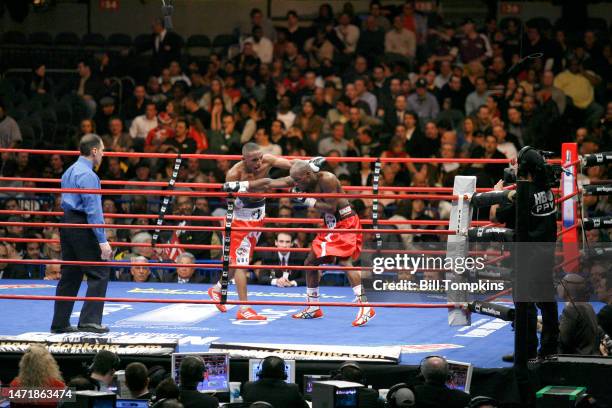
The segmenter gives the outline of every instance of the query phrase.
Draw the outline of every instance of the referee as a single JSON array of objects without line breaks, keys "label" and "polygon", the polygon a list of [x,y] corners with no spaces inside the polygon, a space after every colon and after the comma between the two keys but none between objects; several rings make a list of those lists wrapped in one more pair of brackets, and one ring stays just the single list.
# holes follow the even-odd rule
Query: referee
[{"label": "referee", "polygon": [[[62,228],[59,232],[63,261],[100,261],[110,259],[112,251],[103,228]],[[104,152],[104,144],[99,136],[91,133],[83,136],[79,143],[80,158],[66,170],[61,179],[61,188],[66,189],[101,189],[100,181],[93,169],[100,165]],[[105,297],[110,272],[107,266],[93,266],[61,265],[62,276],[57,286],[56,296],[77,296],[84,275],[87,276],[87,297]],[[102,333],[109,332],[108,327],[101,325],[104,302],[85,302],[79,317],[78,328],[70,325],[70,318],[74,305],[74,301],[56,301],[51,329],[51,333],[67,333],[79,331]],[[61,205],[64,211],[63,223],[104,224],[100,194],[63,193]]]}]

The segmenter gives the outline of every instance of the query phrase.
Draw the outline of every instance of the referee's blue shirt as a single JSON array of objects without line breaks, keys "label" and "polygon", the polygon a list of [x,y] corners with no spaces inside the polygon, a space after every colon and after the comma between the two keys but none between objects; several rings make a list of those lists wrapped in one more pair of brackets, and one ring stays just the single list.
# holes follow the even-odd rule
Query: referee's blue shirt
[{"label": "referee's blue shirt", "polygon": [[[93,170],[93,162],[80,155],[78,160],[65,171],[61,179],[61,188],[72,189],[101,189],[100,179]],[[89,224],[103,224],[104,222],[101,199],[101,194],[62,193],[62,201],[61,206],[64,211],[77,211],[85,213]],[[99,243],[106,243],[107,241],[104,228],[92,228]]]}]

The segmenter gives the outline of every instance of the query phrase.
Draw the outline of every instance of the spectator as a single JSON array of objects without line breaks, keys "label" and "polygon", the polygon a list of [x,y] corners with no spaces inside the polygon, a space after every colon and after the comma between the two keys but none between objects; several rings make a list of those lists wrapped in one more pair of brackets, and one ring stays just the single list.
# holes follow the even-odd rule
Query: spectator
[{"label": "spectator", "polygon": [[[44,268],[44,280],[56,280],[56,281],[60,280],[61,276],[61,264],[46,264]],[[57,261],[61,261],[59,260],[61,259],[57,258],[56,259],[52,259],[50,260]]]},{"label": "spectator", "polygon": [[375,115],[377,111],[377,99],[373,94],[368,91],[365,77],[357,77],[354,82],[355,90],[357,98],[362,101],[367,103],[369,107],[369,111],[371,115]]},{"label": "spectator", "polygon": [[537,101],[541,104],[548,100],[552,98],[558,109],[560,115],[564,114],[567,102],[566,97],[562,90],[561,90],[554,85],[554,73],[549,70],[543,73],[541,77],[541,86],[537,94]]},{"label": "spectator", "polygon": [[304,47],[304,51],[308,54],[312,69],[313,68],[319,68],[325,60],[333,60],[335,52],[335,47],[329,39],[324,27],[317,27],[316,30],[315,36],[306,40]]},{"label": "spectator", "polygon": [[29,89],[30,97],[37,95],[41,95],[48,94],[53,90],[53,82],[46,74],[46,65],[40,62],[35,64],[32,69],[32,77],[30,83]]},{"label": "spectator", "polygon": [[[122,273],[119,277],[120,281],[143,283],[160,282],[151,272],[150,267],[146,266],[138,266],[134,265],[129,268],[129,274]],[[130,263],[148,263],[149,261],[146,257],[142,256],[133,255],[130,259]]]},{"label": "spectator", "polygon": [[360,32],[358,27],[352,24],[350,16],[346,13],[342,13],[338,19],[338,26],[335,27],[336,34],[344,46],[343,52],[346,54],[353,54],[356,50],[358,41],[360,36]]},{"label": "spectator", "polygon": [[298,15],[295,10],[289,10],[287,13],[287,22],[286,37],[288,42],[295,44],[298,50],[302,50],[304,46],[305,41],[309,36],[308,30],[304,27],[300,27]]},{"label": "spectator", "polygon": [[462,82],[461,76],[453,74],[450,78],[449,82],[443,86],[439,93],[438,97],[440,101],[442,101],[449,98],[451,102],[451,108],[458,110],[462,112],[465,110],[465,103],[467,96],[469,92]]},{"label": "spectator", "polygon": [[20,129],[15,120],[11,117],[7,115],[6,110],[6,105],[2,99],[0,99],[0,148],[15,148],[22,140],[22,135]]},{"label": "spectator", "polygon": [[[259,284],[283,287],[289,287],[302,286],[306,283],[303,271],[297,270],[285,270],[277,269],[275,270],[256,270],[257,279]],[[278,252],[265,252],[258,256],[254,263],[256,265],[264,264],[265,265],[304,265],[305,256],[299,252]],[[293,247],[293,239],[291,235],[287,233],[277,233],[274,243],[275,248],[286,249]]]},{"label": "spectator", "polygon": [[418,45],[425,45],[427,38],[427,32],[428,28],[427,23],[427,19],[422,15],[415,12],[415,2],[412,0],[407,0],[403,7],[403,23],[405,28],[415,34]]},{"label": "spectator", "polygon": [[142,85],[137,85],[134,89],[133,94],[127,100],[122,107],[121,115],[124,120],[131,122],[135,117],[140,116],[145,114],[147,102],[150,100],[147,97],[146,88]]},{"label": "spectator", "polygon": [[[209,142],[209,153],[214,154],[240,154],[240,134],[235,129],[235,122],[234,117],[230,114],[223,114],[221,121],[221,128],[218,130],[214,130],[210,133]],[[214,111],[213,113],[213,119],[214,117]]]},{"label": "spectator", "polygon": [[133,140],[134,146],[136,150],[142,150],[146,139],[150,131],[158,126],[157,115],[157,106],[151,102],[146,104],[145,114],[136,117],[132,122],[129,132]]},{"label": "spectator", "polygon": [[273,44],[269,37],[264,36],[264,29],[260,26],[253,26],[252,31],[252,36],[246,39],[245,43],[251,42],[254,52],[263,64],[271,64],[273,57]]},{"label": "spectator", "polygon": [[517,140],[511,141],[508,138],[507,132],[501,124],[493,126],[492,131],[497,140],[497,150],[504,154],[505,158],[512,160],[517,158],[518,154],[518,150],[520,146],[517,146],[518,142]]},{"label": "spectator", "polygon": [[414,389],[416,398],[416,407],[431,408],[444,406],[450,408],[463,408],[470,402],[470,395],[460,390],[449,389],[445,384],[449,375],[449,371],[448,362],[442,357],[432,356],[426,358],[422,361],[420,366],[422,375],[424,379],[424,384],[416,385]]},{"label": "spectator", "polygon": [[475,28],[475,23],[471,18],[467,18],[463,23],[463,37],[459,42],[459,56],[462,63],[466,65],[472,62],[483,62],[492,56],[492,52],[488,38],[483,34],[478,33]]},{"label": "spectator", "polygon": [[97,105],[96,101],[100,100],[105,92],[103,83],[92,75],[91,63],[84,59],[80,61],[79,60],[77,68],[79,76],[79,80],[76,87],[76,93],[87,107],[88,113],[88,118],[94,117]]},{"label": "spectator", "polygon": [[152,398],[152,394],[148,388],[149,382],[147,366],[139,362],[134,362],[127,365],[125,371],[125,382],[130,393],[130,397],[134,399],[145,400],[149,400]]},{"label": "spectator", "polygon": [[[18,375],[10,383],[9,387],[22,389],[31,388],[39,388],[63,390],[66,386],[61,375],[58,365],[56,361],[48,350],[43,345],[31,345],[20,359]],[[57,407],[57,403],[48,402],[50,403],[39,403],[35,405],[50,406]],[[27,407],[32,405],[27,403],[21,404],[11,402],[11,406],[20,406]]]},{"label": "spectator", "polygon": [[261,150],[263,154],[271,154],[277,156],[282,155],[282,150],[280,146],[276,144],[271,143],[268,132],[265,128],[258,128],[255,134],[255,143],[260,146],[260,150]]},{"label": "spectator", "polygon": [[[155,388],[154,396],[151,402],[154,404],[164,399],[171,400],[175,400],[179,398],[180,394],[180,390],[176,383],[171,377],[167,377],[160,381],[158,385]],[[164,372],[166,371],[162,369]]]},{"label": "spectator", "polygon": [[384,44],[385,53],[390,54],[391,56],[395,55],[407,58],[410,63],[416,54],[416,37],[414,31],[411,31],[405,28],[403,22],[403,17],[399,15],[393,18],[393,28],[386,33]]},{"label": "spectator", "polygon": [[291,99],[289,95],[283,95],[280,100],[278,111],[276,115],[276,119],[281,120],[283,123],[286,129],[290,128],[294,123],[296,118],[296,114],[291,110],[292,104]]},{"label": "spectator", "polygon": [[574,105],[583,116],[584,123],[588,127],[593,127],[603,114],[603,108],[594,100],[594,89],[590,79],[592,75],[586,72],[580,62],[576,57],[571,57],[567,63],[567,69],[556,76],[554,80],[554,86],[562,91],[571,98]]},{"label": "spectator", "polygon": [[598,325],[597,317],[592,305],[588,301],[588,296],[585,279],[577,274],[572,273],[565,275],[561,282],[560,290],[563,299],[566,303],[559,320],[559,351],[563,354],[596,355],[601,355],[600,350],[600,345],[603,334]]},{"label": "spectator", "polygon": [[173,153],[188,154],[199,153],[197,143],[194,139],[188,136],[189,128],[185,118],[180,118],[176,121],[175,130],[173,137],[169,138],[160,146],[159,151],[162,153]]},{"label": "spectator", "polygon": [[306,408],[309,406],[299,391],[297,384],[289,384],[284,381],[285,371],[285,363],[282,358],[274,356],[268,356],[261,362],[261,369],[258,376],[258,380],[244,383],[241,388],[241,394],[245,403],[252,403],[258,401],[264,401],[270,404],[275,408]]},{"label": "spectator", "polygon": [[[373,17],[376,22],[377,26],[381,28],[384,33],[389,30],[391,25],[388,18],[384,15],[385,13],[379,0],[374,0],[370,1],[369,8],[369,13],[368,17]],[[362,25],[365,27],[368,23],[366,18]]]},{"label": "spectator", "polygon": [[250,19],[249,24],[244,24],[239,27],[239,31],[242,39],[252,34],[254,27],[261,27],[263,35],[273,42],[276,38],[276,30],[272,21],[264,17],[262,11],[258,8],[254,8],[249,12]]},{"label": "spectator", "polygon": [[431,120],[436,118],[439,112],[439,106],[435,97],[427,91],[427,81],[423,78],[419,78],[416,82],[416,92],[410,95],[407,99],[407,109],[416,112],[420,120],[423,121]]},{"label": "spectator", "polygon": [[349,147],[348,141],[344,138],[345,134],[345,130],[344,125],[340,122],[335,122],[332,126],[332,133],[330,137],[327,137],[321,140],[318,145],[318,153],[323,156],[327,156],[331,150],[335,150],[340,153],[341,156],[346,156],[348,151]]},{"label": "spectator", "polygon": [[356,51],[360,54],[368,57],[369,63],[374,63],[375,60],[383,55],[384,50],[381,46],[381,44],[385,43],[385,30],[379,26],[376,17],[370,15],[365,20],[364,25],[359,38]]},{"label": "spectator", "polygon": [[485,77],[477,77],[475,84],[475,90],[467,96],[465,103],[465,115],[471,115],[481,106],[487,104],[487,98],[489,95],[487,88],[487,83]]},{"label": "spectator", "polygon": [[144,143],[144,151],[148,153],[155,153],[160,151],[161,146],[174,137],[175,130],[172,126],[172,118],[165,112],[161,112],[157,118],[157,126],[149,131]]},{"label": "spectator", "polygon": [[122,120],[118,117],[112,117],[109,120],[108,130],[109,128],[109,134],[107,134],[102,137],[106,150],[110,151],[121,152],[126,152],[130,151],[132,144],[132,139],[128,133],[124,132]]},{"label": "spectator", "polygon": [[168,67],[172,61],[180,61],[182,42],[179,36],[175,33],[166,29],[164,22],[161,18],[154,18],[152,25],[152,30],[153,32],[150,43],[146,44],[145,48],[140,50],[141,52],[151,48],[152,52],[151,67],[155,74],[159,74],[163,68]]},{"label": "spectator", "polygon": [[89,375],[89,380],[94,386],[95,390],[105,392],[110,392],[109,387],[112,385],[115,372],[119,369],[120,359],[115,353],[105,350],[101,350],[96,355],[91,366],[91,371]]},{"label": "spectator", "polygon": [[201,358],[196,356],[186,356],[181,362],[179,370],[179,381],[180,399],[185,408],[215,408],[219,406],[217,399],[207,394],[198,391],[197,386],[202,380],[206,372],[206,368]]},{"label": "spectator", "polygon": [[196,268],[192,266],[177,266],[183,264],[195,264],[196,259],[190,252],[184,252],[176,257],[176,261],[177,267],[172,271],[166,274],[163,279],[163,282],[172,282],[181,284],[192,283],[205,283],[206,279],[202,276],[196,273]]},{"label": "spectator", "polygon": [[349,361],[341,364],[338,369],[331,372],[333,380],[340,381],[346,381],[364,385],[364,387],[358,390],[358,395],[359,407],[372,407],[372,408],[385,406],[379,400],[378,395],[379,395],[378,391],[370,387],[366,387],[364,373],[360,365],[356,362]]}]

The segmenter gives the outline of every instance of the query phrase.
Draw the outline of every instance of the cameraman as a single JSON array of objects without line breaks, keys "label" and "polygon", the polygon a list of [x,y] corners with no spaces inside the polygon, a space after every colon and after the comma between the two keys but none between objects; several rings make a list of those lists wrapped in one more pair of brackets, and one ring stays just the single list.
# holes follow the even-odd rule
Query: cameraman
[{"label": "cameraman", "polygon": [[[527,209],[518,209],[529,211],[527,227],[527,241],[540,244],[529,246],[519,243],[521,252],[531,251],[527,254],[521,253],[522,265],[529,265],[529,282],[520,281],[516,283],[529,290],[529,299],[515,299],[515,303],[528,300],[528,324],[527,345],[529,358],[544,358],[558,353],[558,344],[559,328],[557,304],[555,298],[553,279],[554,255],[554,244],[557,238],[557,213],[555,199],[550,187],[558,184],[554,173],[540,152],[526,145],[517,155],[517,176],[529,182],[529,201]],[[516,202],[512,199],[508,204],[491,206],[491,221],[505,223],[508,228],[515,229]],[[538,344],[537,331],[537,312],[536,306],[540,309],[542,317],[542,329],[539,352],[537,348]],[[494,190],[500,190],[504,187],[501,180],[495,185]],[[513,355],[504,356],[504,361],[513,362]]]}]

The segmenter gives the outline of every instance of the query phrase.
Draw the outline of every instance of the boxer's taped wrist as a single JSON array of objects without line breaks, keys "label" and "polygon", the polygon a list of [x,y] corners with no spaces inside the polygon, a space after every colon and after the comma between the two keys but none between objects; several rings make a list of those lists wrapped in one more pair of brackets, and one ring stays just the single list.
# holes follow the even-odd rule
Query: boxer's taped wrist
[{"label": "boxer's taped wrist", "polygon": [[317,200],[314,198],[306,198],[304,201],[305,205],[310,208],[314,208],[316,204]]}]

